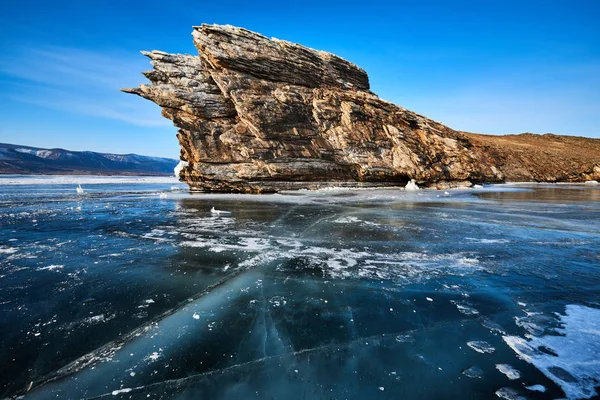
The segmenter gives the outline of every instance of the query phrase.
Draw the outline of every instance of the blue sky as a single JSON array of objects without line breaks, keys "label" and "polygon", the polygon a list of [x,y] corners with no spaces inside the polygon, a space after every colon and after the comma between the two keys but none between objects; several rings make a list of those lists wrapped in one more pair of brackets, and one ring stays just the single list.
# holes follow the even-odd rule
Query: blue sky
[{"label": "blue sky", "polygon": [[203,23],[232,24],[336,54],[356,63],[369,73],[372,90],[381,97],[460,130],[494,134],[532,132],[600,137],[600,0],[443,1],[322,1],[209,1],[121,0],[57,1],[3,0],[0,20],[0,141],[35,146],[178,157],[179,149],[171,122],[161,117],[159,108],[150,102],[118,91],[119,87],[134,87],[146,80],[139,72],[149,69],[148,61],[138,51],[157,49],[171,52],[196,53],[191,40],[191,26]]}]

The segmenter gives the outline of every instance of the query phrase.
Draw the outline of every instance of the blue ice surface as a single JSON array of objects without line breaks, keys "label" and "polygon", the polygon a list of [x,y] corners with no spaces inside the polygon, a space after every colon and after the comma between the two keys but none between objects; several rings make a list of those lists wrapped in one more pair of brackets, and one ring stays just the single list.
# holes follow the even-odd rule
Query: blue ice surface
[{"label": "blue ice surface", "polygon": [[[589,398],[598,392],[600,335],[593,324],[600,310],[600,189],[593,185],[495,185],[480,189],[403,191],[398,189],[298,191],[272,195],[229,195],[188,193],[184,185],[167,179],[2,177],[0,185],[0,397],[26,392],[26,398],[199,398],[222,399],[257,398],[443,398],[490,399],[505,393],[532,398]],[[231,213],[219,215],[210,212],[211,207]],[[75,192],[80,181],[85,193]]]}]

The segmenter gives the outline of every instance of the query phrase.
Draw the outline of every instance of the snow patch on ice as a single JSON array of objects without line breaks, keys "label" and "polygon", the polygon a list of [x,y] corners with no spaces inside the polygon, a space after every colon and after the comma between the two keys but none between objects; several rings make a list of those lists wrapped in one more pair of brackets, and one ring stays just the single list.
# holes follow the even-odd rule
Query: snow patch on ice
[{"label": "snow patch on ice", "polygon": [[484,373],[482,369],[476,366],[472,366],[462,371],[462,374],[470,378],[473,378],[480,379],[484,377]]},{"label": "snow patch on ice", "polygon": [[527,400],[526,397],[521,396],[518,391],[512,388],[505,387],[500,389],[495,392],[496,396],[500,398],[500,399],[509,400]]},{"label": "snow patch on ice", "polygon": [[566,305],[565,315],[557,315],[562,326],[555,329],[557,335],[535,336],[527,333],[526,338],[516,336],[503,336],[504,340],[517,354],[520,358],[532,364],[548,377],[561,387],[568,399],[590,398],[597,394],[595,389],[600,379],[600,319],[600,310],[580,305]]},{"label": "snow patch on ice", "polygon": [[40,270],[45,270],[52,271],[65,268],[64,267],[64,265],[51,265],[37,269]]},{"label": "snow patch on ice", "polygon": [[362,221],[358,218],[354,216],[348,216],[346,217],[341,217],[333,221],[334,223],[343,224],[358,223]]},{"label": "snow patch on ice", "polygon": [[459,312],[465,315],[470,316],[478,315],[479,311],[473,307],[469,302],[463,301],[450,300],[451,303],[454,304]]},{"label": "snow patch on ice", "polygon": [[507,376],[508,380],[515,380],[520,378],[521,376],[520,371],[517,370],[508,364],[496,364],[496,369],[497,369],[502,373]]},{"label": "snow patch on ice", "polygon": [[494,352],[495,352],[495,348],[485,341],[470,341],[466,343],[468,346],[477,352],[484,354],[490,354]]},{"label": "snow patch on ice", "polygon": [[465,239],[475,243],[486,244],[502,244],[509,243],[510,241],[506,239],[494,239],[476,238],[466,237]]},{"label": "snow patch on ice", "polygon": [[121,389],[112,391],[112,395],[115,396],[124,393],[128,393],[132,391],[132,389],[130,388],[125,388]]},{"label": "snow patch on ice", "polygon": [[544,393],[546,390],[546,389],[543,385],[537,384],[536,385],[528,386],[524,387],[527,389],[531,391],[535,391]]},{"label": "snow patch on ice", "polygon": [[17,248],[4,246],[0,246],[0,254],[13,254],[17,252],[18,250]]},{"label": "snow patch on ice", "polygon": [[158,352],[152,352],[152,353],[145,357],[144,361],[151,363],[157,361],[161,356],[162,355]]}]

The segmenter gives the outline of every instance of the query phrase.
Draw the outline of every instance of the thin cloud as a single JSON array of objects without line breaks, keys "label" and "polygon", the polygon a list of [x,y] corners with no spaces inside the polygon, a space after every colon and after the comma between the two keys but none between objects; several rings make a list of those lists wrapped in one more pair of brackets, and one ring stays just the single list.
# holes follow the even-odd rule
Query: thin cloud
[{"label": "thin cloud", "polygon": [[120,51],[95,52],[72,48],[52,46],[40,49],[14,48],[0,62],[0,73],[5,76],[0,83],[3,88],[1,96],[10,101],[16,101],[69,113],[116,120],[139,126],[170,126],[169,122],[162,118],[154,105],[134,98],[119,91],[120,87],[136,86],[145,79],[139,72],[149,67],[147,61],[137,53],[131,54]]}]

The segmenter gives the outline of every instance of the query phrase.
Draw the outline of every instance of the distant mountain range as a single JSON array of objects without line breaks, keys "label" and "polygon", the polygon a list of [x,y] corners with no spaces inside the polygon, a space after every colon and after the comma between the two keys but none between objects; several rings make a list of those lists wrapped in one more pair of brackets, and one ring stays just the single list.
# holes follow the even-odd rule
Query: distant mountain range
[{"label": "distant mountain range", "polygon": [[179,161],[175,159],[145,156],[134,154],[118,154],[100,153],[89,151],[71,151],[63,149],[48,149],[17,145],[0,143],[0,174],[83,175],[174,175],[174,169]]}]

